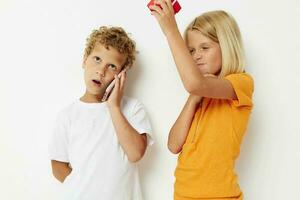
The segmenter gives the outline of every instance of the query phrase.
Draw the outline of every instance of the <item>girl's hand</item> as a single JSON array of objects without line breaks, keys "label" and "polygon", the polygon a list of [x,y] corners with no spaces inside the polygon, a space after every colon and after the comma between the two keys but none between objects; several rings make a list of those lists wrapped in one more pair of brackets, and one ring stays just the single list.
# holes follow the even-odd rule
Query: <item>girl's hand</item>
[{"label": "girl's hand", "polygon": [[[202,97],[200,96],[195,95],[191,94],[190,95],[188,100],[194,104],[198,104],[201,103],[202,99]],[[204,77],[211,77],[216,78],[218,77],[213,74],[203,74]]]},{"label": "girl's hand", "polygon": [[119,79],[117,75],[115,75],[115,85],[112,92],[107,101],[108,107],[111,108],[120,108],[121,100],[123,96],[124,89],[124,85],[126,77],[126,72],[123,71],[121,74],[121,76]]},{"label": "girl's hand", "polygon": [[152,16],[153,14],[157,20],[158,21],[161,28],[165,35],[171,34],[174,32],[179,31],[177,25],[174,14],[173,6],[172,5],[171,0],[155,0],[154,5],[150,6],[150,9],[154,11],[151,12]]},{"label": "girl's hand", "polygon": [[212,77],[217,78],[217,76],[213,74],[203,74],[204,77]]},{"label": "girl's hand", "polygon": [[197,95],[190,94],[188,98],[188,102],[189,101],[194,104],[199,104],[201,102],[202,98],[201,96],[197,96]]}]

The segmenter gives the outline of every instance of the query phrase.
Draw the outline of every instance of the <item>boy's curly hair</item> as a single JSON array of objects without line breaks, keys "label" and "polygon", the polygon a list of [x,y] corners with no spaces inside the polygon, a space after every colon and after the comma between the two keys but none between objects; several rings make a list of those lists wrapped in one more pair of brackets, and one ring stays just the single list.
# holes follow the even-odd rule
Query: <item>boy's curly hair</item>
[{"label": "boy's curly hair", "polygon": [[130,38],[123,28],[119,27],[113,27],[101,26],[99,29],[93,30],[89,37],[88,37],[86,41],[86,45],[84,53],[84,58],[87,58],[91,53],[98,42],[103,45],[107,47],[111,47],[115,48],[118,52],[127,56],[126,62],[125,62],[124,66],[129,67],[133,66],[132,65],[135,60],[135,54],[137,53],[136,48],[135,42]]}]

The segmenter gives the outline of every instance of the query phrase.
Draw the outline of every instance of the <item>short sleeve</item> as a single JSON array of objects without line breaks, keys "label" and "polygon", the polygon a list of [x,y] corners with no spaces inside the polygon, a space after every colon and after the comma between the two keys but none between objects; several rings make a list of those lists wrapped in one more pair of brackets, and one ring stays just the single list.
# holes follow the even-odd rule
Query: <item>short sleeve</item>
[{"label": "short sleeve", "polygon": [[225,79],[229,80],[233,87],[237,97],[237,100],[233,100],[231,104],[235,106],[238,107],[246,106],[244,107],[252,107],[253,105],[252,98],[254,87],[254,83],[252,77],[248,74],[244,73],[241,73],[237,74],[231,74],[225,77]]},{"label": "short sleeve", "polygon": [[146,112],[142,103],[138,101],[137,100],[133,108],[132,113],[128,120],[132,127],[136,129],[140,134],[146,133],[147,135],[147,142],[148,146],[152,145],[154,143],[151,125]]},{"label": "short sleeve", "polygon": [[68,153],[68,122],[66,114],[62,112],[60,112],[57,116],[57,117],[55,121],[53,130],[52,134],[50,138],[49,147],[48,145],[49,156],[51,160],[55,160],[63,162],[69,162]]}]

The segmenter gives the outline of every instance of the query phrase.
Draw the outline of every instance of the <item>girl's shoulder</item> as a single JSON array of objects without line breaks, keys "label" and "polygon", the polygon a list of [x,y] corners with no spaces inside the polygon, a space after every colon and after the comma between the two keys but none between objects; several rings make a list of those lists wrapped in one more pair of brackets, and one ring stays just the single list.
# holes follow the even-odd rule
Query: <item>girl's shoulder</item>
[{"label": "girl's shoulder", "polygon": [[229,78],[232,77],[240,79],[247,79],[253,82],[254,81],[252,75],[250,73],[244,72],[240,72],[242,73],[233,73],[225,76],[225,78]]},{"label": "girl's shoulder", "polygon": [[228,75],[224,78],[227,79],[231,83],[237,97],[237,100],[233,100],[234,105],[235,105],[238,107],[242,106],[246,106],[253,107],[252,98],[254,90],[254,81],[252,77],[249,73],[244,72],[242,73],[237,73]]},{"label": "girl's shoulder", "polygon": [[237,84],[237,85],[248,86],[250,90],[253,90],[254,88],[254,80],[251,74],[244,72],[240,73],[236,73],[230,74],[226,76],[225,75],[225,79],[229,80],[233,85],[233,86]]}]

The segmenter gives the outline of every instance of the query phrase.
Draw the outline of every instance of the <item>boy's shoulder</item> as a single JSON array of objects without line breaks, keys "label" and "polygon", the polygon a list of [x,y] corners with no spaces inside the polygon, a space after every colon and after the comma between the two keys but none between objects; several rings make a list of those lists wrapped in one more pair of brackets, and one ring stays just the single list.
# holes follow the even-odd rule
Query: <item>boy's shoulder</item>
[{"label": "boy's shoulder", "polygon": [[77,102],[78,101],[74,101],[72,102],[64,105],[58,110],[57,114],[57,118],[61,118],[60,119],[64,118],[68,118],[71,113],[75,110],[76,110],[77,104],[76,106]]},{"label": "boy's shoulder", "polygon": [[141,103],[138,99],[131,97],[127,96],[123,96],[122,100],[122,104],[129,106],[135,106],[136,104]]},{"label": "boy's shoulder", "polygon": [[[80,101],[81,100],[77,99],[70,103],[69,103],[64,106],[59,110],[58,115],[62,115],[66,116],[74,114],[76,114],[76,112],[79,112],[80,108],[93,108],[93,104],[89,105]],[[121,104],[122,106],[123,111],[131,112],[133,110],[138,107],[144,107],[141,101],[140,101],[136,98],[131,97],[127,96],[123,96]],[[98,109],[101,106],[97,106]],[[106,106],[104,103],[103,106]]]},{"label": "boy's shoulder", "polygon": [[136,98],[125,96],[123,96],[122,101],[122,107],[123,111],[131,112],[140,107],[144,107],[141,101],[140,101]]}]

